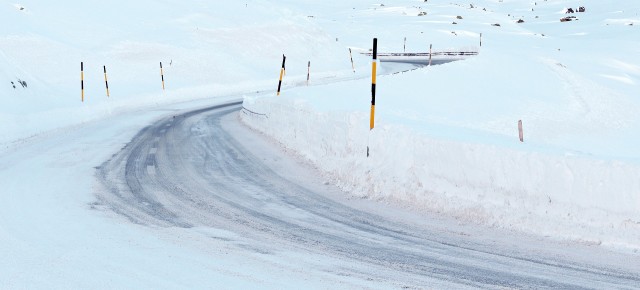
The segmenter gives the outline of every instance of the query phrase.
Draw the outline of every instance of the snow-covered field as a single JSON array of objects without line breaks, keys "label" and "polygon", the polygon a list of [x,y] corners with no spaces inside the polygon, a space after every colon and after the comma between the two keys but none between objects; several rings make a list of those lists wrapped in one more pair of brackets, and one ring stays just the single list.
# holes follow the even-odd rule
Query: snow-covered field
[{"label": "snow-covered field", "polygon": [[[343,276],[329,270],[340,264],[354,273],[368,273],[361,265],[344,265],[345,260],[288,249],[273,256],[262,256],[248,251],[257,241],[216,228],[161,228],[132,225],[107,213],[96,200],[96,169],[132,139],[140,129],[178,112],[244,98],[245,111],[239,115],[243,123],[271,138],[320,171],[319,181],[339,186],[347,200],[356,197],[379,205],[403,208],[408,213],[442,217],[442,227],[497,243],[525,243],[544,237],[567,246],[549,250],[574,256],[605,255],[604,262],[613,265],[618,260],[601,252],[618,251],[627,259],[624,269],[640,272],[634,264],[640,248],[640,97],[640,4],[634,1],[566,0],[533,1],[511,0],[457,1],[284,0],[212,1],[56,1],[28,0],[0,2],[0,273],[0,284],[8,288],[257,288],[373,288],[403,287],[395,282]],[[437,50],[479,51],[478,57],[429,67],[384,62],[378,64],[376,128],[369,131],[371,58],[360,53],[370,50],[373,37],[378,37],[379,52],[404,52],[420,52],[427,52],[430,44]],[[283,53],[288,57],[281,96],[275,92]],[[566,7],[587,7],[570,22],[560,22]],[[85,102],[80,102],[80,62],[84,63]],[[103,65],[108,71],[110,98],[105,95]],[[524,144],[518,140],[518,119],[524,123]],[[162,90],[159,62],[163,64],[166,90]],[[453,286],[432,281],[431,287],[448,288]],[[306,82],[308,61],[312,78]],[[354,73],[348,50],[353,50]],[[494,237],[507,232],[517,237]]]},{"label": "snow-covered field", "polygon": [[[195,99],[271,89],[277,76],[283,50],[288,47],[287,54],[305,65],[310,60],[319,75],[335,77],[341,68],[344,72],[351,65],[334,57],[344,52],[344,45],[338,44],[317,24],[310,22],[305,15],[292,9],[305,5],[282,5],[266,1],[224,3],[200,1],[167,1],[160,3],[153,1],[118,1],[112,2],[96,1],[72,2],[22,1],[18,5],[4,0],[0,6],[2,25],[0,29],[0,92],[2,104],[0,111],[0,143],[8,143],[50,130],[96,119],[115,113],[145,106]],[[80,62],[84,62],[85,103],[81,103],[80,79]],[[111,97],[107,99],[102,66],[106,66]],[[162,91],[159,62],[163,62],[166,91]],[[19,79],[27,82],[27,89],[18,84]],[[11,81],[18,86],[14,90]]]},{"label": "snow-covered field", "polygon": [[[638,133],[640,126],[640,52],[639,6],[632,2],[592,1],[489,1],[469,3],[458,1],[461,6],[435,2],[417,4],[410,1],[341,13],[337,22],[376,23],[365,29],[344,31],[334,28],[333,33],[350,33],[343,39],[354,39],[351,45],[367,48],[372,40],[362,36],[377,36],[381,52],[402,52],[404,36],[408,39],[408,51],[425,51],[432,42],[435,47],[479,45],[480,32],[484,41],[479,56],[462,61],[390,75],[379,76],[377,80],[376,128],[369,132],[370,78],[328,85],[296,88],[285,92],[279,97],[247,96],[245,106],[253,111],[266,114],[268,118],[250,114],[243,117],[247,124],[273,137],[319,167],[326,177],[354,195],[409,205],[419,210],[437,211],[455,216],[461,220],[520,230],[558,238],[632,249],[640,248],[640,141]],[[561,23],[564,7],[586,6],[587,12],[574,14],[579,20]],[[399,65],[381,62],[381,71],[401,71]],[[518,140],[518,119],[524,123],[524,144]],[[358,59],[361,71],[367,71],[368,60]],[[426,16],[416,16],[416,9],[427,12]],[[367,145],[372,155],[366,158]]]}]

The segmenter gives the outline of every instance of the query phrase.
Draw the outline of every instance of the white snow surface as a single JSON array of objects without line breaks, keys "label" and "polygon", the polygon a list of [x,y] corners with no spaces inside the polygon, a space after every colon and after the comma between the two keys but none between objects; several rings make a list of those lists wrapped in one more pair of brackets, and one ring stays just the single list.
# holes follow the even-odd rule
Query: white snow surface
[{"label": "white snow surface", "polygon": [[[589,0],[523,1],[516,0],[440,1],[299,0],[197,1],[57,1],[0,1],[0,273],[2,288],[199,288],[210,287],[247,288],[356,288],[389,286],[347,278],[338,279],[317,268],[330,268],[335,261],[321,256],[301,257],[302,253],[281,253],[279,262],[253,255],[222,242],[211,250],[211,240],[223,240],[234,234],[209,229],[158,229],[139,226],[125,227],[87,206],[94,201],[94,170],[133,137],[138,130],[174,110],[203,106],[244,96],[244,108],[264,115],[240,114],[245,124],[269,136],[318,168],[324,177],[344,190],[345,194],[457,219],[461,224],[492,226],[587,245],[598,245],[636,255],[640,245],[640,74],[640,1]],[[370,49],[373,36],[378,38],[379,52],[402,52],[405,36],[408,52],[427,52],[430,43],[437,49],[477,49],[479,56],[442,65],[418,68],[407,64],[378,63],[376,129],[369,130],[371,59],[359,53]],[[585,6],[588,12],[572,14],[580,20],[560,23],[565,7]],[[282,54],[287,56],[282,95],[275,95]],[[80,62],[84,62],[85,102],[80,102]],[[111,97],[105,97],[103,65],[107,67]],[[517,120],[524,121],[524,144],[518,141]],[[166,91],[161,88],[159,62],[163,62]],[[305,264],[293,276],[291,264],[303,260]],[[352,69],[347,48],[353,48],[356,73]],[[311,61],[311,81],[306,84],[307,61]],[[242,245],[243,237],[232,237]]]},{"label": "white snow surface", "polygon": [[[369,131],[370,83],[370,59],[357,58],[359,80],[327,85],[314,85],[287,90],[280,96],[246,96],[245,107],[268,117],[251,114],[242,115],[245,123],[274,138],[313,163],[330,179],[348,192],[367,198],[407,204],[416,209],[446,213],[465,221],[519,230],[559,238],[633,249],[640,248],[640,134],[640,119],[637,113],[640,109],[640,31],[632,23],[637,22],[638,4],[607,1],[515,1],[479,1],[472,10],[468,3],[457,1],[459,5],[435,2],[394,4],[340,15],[345,23],[373,23],[365,39],[361,30],[333,31],[350,34],[344,39],[354,39],[355,46],[370,47],[371,37],[378,37],[379,52],[402,52],[405,35],[410,50],[425,52],[431,42],[437,47],[478,45],[480,33],[484,37],[480,55],[466,60],[388,75],[411,68],[386,62],[378,63],[375,129]],[[587,6],[587,12],[574,14],[579,20],[561,23],[562,7]],[[518,119],[524,123],[524,144],[518,140]],[[413,17],[415,6],[427,12],[427,16]],[[428,22],[439,19],[450,19],[441,23]],[[372,156],[365,156],[368,146]]]}]

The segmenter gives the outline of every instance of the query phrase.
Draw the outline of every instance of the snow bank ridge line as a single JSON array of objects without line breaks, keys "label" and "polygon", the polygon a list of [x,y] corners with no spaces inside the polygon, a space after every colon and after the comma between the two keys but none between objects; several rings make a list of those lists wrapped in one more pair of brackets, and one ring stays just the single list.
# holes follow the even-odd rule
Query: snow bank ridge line
[{"label": "snow bank ridge line", "polygon": [[245,113],[246,115],[247,112],[255,115],[261,116],[265,116],[267,119],[268,117],[266,114],[255,112],[251,110],[250,110],[243,106],[242,109],[243,113]]},{"label": "snow bank ridge line", "polygon": [[[399,201],[423,210],[448,213],[464,221],[491,225],[558,237],[628,248],[640,248],[640,181],[640,167],[632,164],[595,160],[574,156],[560,156],[503,148],[493,145],[442,140],[417,133],[399,125],[382,125],[371,131],[361,126],[368,120],[365,113],[316,112],[302,103],[268,98],[246,98],[244,104],[249,110],[265,112],[270,118],[259,118],[253,114],[242,114],[241,118],[245,124],[274,138],[318,167],[324,175],[350,194],[367,198]],[[362,151],[368,143],[373,153],[368,159]],[[387,148],[403,148],[391,151]]]}]

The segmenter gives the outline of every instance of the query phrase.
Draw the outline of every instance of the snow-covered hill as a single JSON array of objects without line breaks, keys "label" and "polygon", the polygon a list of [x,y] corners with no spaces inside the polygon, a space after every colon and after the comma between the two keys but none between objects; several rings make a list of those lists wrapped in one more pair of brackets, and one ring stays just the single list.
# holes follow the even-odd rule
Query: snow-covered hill
[{"label": "snow-covered hill", "polygon": [[[290,56],[289,75],[306,73],[306,61],[312,61],[315,70],[329,76],[337,75],[337,71],[351,69],[349,64],[340,67],[342,60],[335,59],[336,55],[344,53],[344,47],[303,13],[292,10],[299,5],[289,7],[266,1],[254,1],[226,3],[199,1],[165,1],[161,3],[153,1],[117,1],[51,2],[34,0],[17,3],[4,1],[0,3],[1,26],[0,37],[0,143],[10,142],[50,130],[103,117],[122,111],[156,104],[271,89],[277,79],[282,53]],[[80,62],[84,62],[85,103],[81,103]],[[111,97],[107,99],[102,66],[106,66]],[[164,64],[166,91],[162,91],[159,62]],[[28,88],[18,87],[14,89],[11,82],[26,81]]]},{"label": "snow-covered hill", "polygon": [[[291,89],[279,97],[246,97],[245,106],[268,117],[251,114],[242,115],[245,122],[279,141],[319,167],[327,179],[358,196],[409,205],[417,209],[441,212],[455,216],[464,222],[476,222],[561,238],[636,249],[640,246],[640,136],[640,29],[640,5],[632,2],[596,1],[469,1],[437,2],[398,1],[352,9],[346,5],[334,4],[343,11],[333,15],[338,23],[348,23],[360,29],[343,31],[327,22],[328,29],[351,41],[354,46],[371,48],[371,38],[377,37],[381,52],[401,52],[407,36],[407,51],[424,52],[430,43],[437,47],[478,46],[482,32],[480,55],[463,61],[377,77],[376,128],[369,132],[370,78],[330,85]],[[403,70],[398,64],[379,63],[382,71]],[[567,7],[586,7],[585,13],[564,14]],[[524,123],[524,144],[518,140],[518,120]],[[560,22],[565,16],[575,16],[572,22]],[[359,59],[363,71],[367,69],[367,60]],[[366,158],[367,145],[372,155]]]},{"label": "snow-covered hill", "polygon": [[[409,205],[416,209],[442,212],[464,220],[563,238],[640,249],[640,134],[640,4],[629,1],[424,1],[402,0],[379,3],[366,0],[348,1],[276,1],[256,0],[237,2],[175,1],[108,1],[58,2],[27,0],[18,3],[0,2],[0,143],[4,149],[35,135],[124,112],[188,100],[236,94],[246,96],[245,107],[269,116],[242,115],[247,124],[269,135],[318,166],[328,179],[356,196]],[[372,38],[378,37],[380,52],[398,52],[405,51],[426,52],[428,47],[478,50],[480,55],[464,61],[392,74],[415,67],[381,62],[379,71],[376,128],[369,133],[370,59],[356,52],[370,50]],[[285,91],[277,98],[275,92],[282,53],[287,56]],[[573,14],[575,21],[560,22],[566,7],[586,6],[586,12]],[[85,65],[85,103],[80,102],[80,61]],[[105,96],[102,67],[107,66],[111,98]],[[517,141],[517,120],[523,120],[525,143]],[[167,91],[161,91],[159,62],[163,62]],[[352,72],[348,49],[353,47],[356,72]],[[311,61],[311,82],[306,86],[307,62]],[[366,146],[371,147],[371,157],[366,158]]]},{"label": "snow-covered hill", "polygon": [[[640,45],[640,5],[634,1],[592,0],[447,0],[372,0],[123,1],[0,1],[0,285],[4,288],[360,288],[425,287],[430,288],[554,286],[624,287],[638,281],[640,238]],[[369,131],[371,58],[365,55],[376,36],[380,52],[426,52],[428,48],[479,51],[466,60],[431,67],[378,63],[376,129]],[[197,127],[215,121],[197,115],[170,136],[197,134],[191,142],[166,136],[167,149],[144,143],[148,159],[121,151],[137,134],[151,140],[171,125],[176,115],[243,98],[245,110],[238,114],[244,123],[268,136],[263,139],[228,114],[215,128]],[[252,152],[254,167],[241,175],[251,184],[234,184],[240,193],[227,200],[225,189],[190,172],[210,176],[212,168],[198,159],[203,151],[189,151],[190,146],[225,129],[239,131],[217,141],[231,146],[214,159],[221,176],[233,176],[247,163],[238,152]],[[141,225],[107,202],[157,201],[159,207],[166,197],[185,216],[192,227]],[[119,180],[125,158],[131,158],[145,175],[167,174],[183,160],[194,167],[177,175],[156,193],[153,182],[146,184],[154,198],[118,196],[108,186],[125,190],[140,179]],[[311,187],[304,196],[284,196],[290,192],[261,192],[299,184]],[[283,53],[287,58],[283,93],[275,96]],[[188,201],[170,186],[183,183],[198,192]],[[80,101],[80,62],[84,63],[85,102]],[[288,157],[292,151],[315,167],[300,166]],[[105,95],[103,65],[107,67],[111,97]],[[524,121],[524,143],[518,141],[517,120]],[[131,206],[156,218],[144,202]],[[584,13],[564,14],[567,7],[586,7]],[[271,178],[279,180],[265,189],[254,190]],[[162,91],[159,62],[163,66],[166,91]],[[244,161],[226,171],[225,162]],[[102,167],[111,158],[115,171]],[[155,123],[157,131],[139,131]],[[192,156],[177,156],[172,152],[191,152]],[[560,22],[565,16],[576,16],[574,21]],[[283,152],[269,138],[289,149]],[[354,73],[348,50],[353,50]],[[309,61],[311,77],[306,83]]]}]

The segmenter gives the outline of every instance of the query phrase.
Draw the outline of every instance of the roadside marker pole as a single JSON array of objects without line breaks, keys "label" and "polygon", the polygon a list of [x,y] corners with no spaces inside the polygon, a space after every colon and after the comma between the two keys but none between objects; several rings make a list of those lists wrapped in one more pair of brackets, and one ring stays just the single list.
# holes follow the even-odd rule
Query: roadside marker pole
[{"label": "roadside marker pole", "polygon": [[371,91],[372,95],[371,102],[370,126],[370,130],[374,129],[375,109],[375,103],[376,83],[377,61],[377,38],[373,38],[372,70],[372,84]]},{"label": "roadside marker pole", "polygon": [[162,87],[163,91],[165,90],[165,86],[163,72],[162,62],[160,62],[160,71],[161,75]]},{"label": "roadside marker pole", "polygon": [[282,80],[283,76],[285,72],[285,66],[286,56],[283,54],[282,66],[281,69],[279,81],[277,93],[277,97],[278,96],[280,95]]},{"label": "roadside marker pole", "polygon": [[[377,38],[374,38],[373,41],[372,65],[372,79],[371,96],[371,100],[370,123],[370,131],[373,130],[374,126],[375,114],[375,106],[376,84],[377,61]],[[369,157],[369,147],[367,144],[367,157]]]},{"label": "roadside marker pole", "polygon": [[523,136],[523,127],[522,120],[519,120],[518,122],[519,138],[520,142],[523,142],[524,141]]},{"label": "roadside marker pole", "polygon": [[480,33],[480,47],[482,47],[482,33]]},{"label": "roadside marker pole", "polygon": [[429,60],[429,66],[431,66],[432,62],[432,44],[430,44]]},{"label": "roadside marker pole", "polygon": [[307,82],[307,86],[309,85],[310,75],[310,61],[308,61],[308,67]]},{"label": "roadside marker pole", "polygon": [[84,102],[84,75],[83,62],[81,62],[81,102]]},{"label": "roadside marker pole", "polygon": [[406,37],[404,37],[404,52],[406,52]]},{"label": "roadside marker pole", "polygon": [[106,68],[106,66],[103,66],[104,73],[104,77],[105,81],[106,91],[107,97],[110,97],[109,89],[108,84]]},{"label": "roadside marker pole", "polygon": [[352,68],[352,69],[355,74],[355,68],[352,56],[352,52],[351,48],[349,48],[350,60],[351,60]]}]

